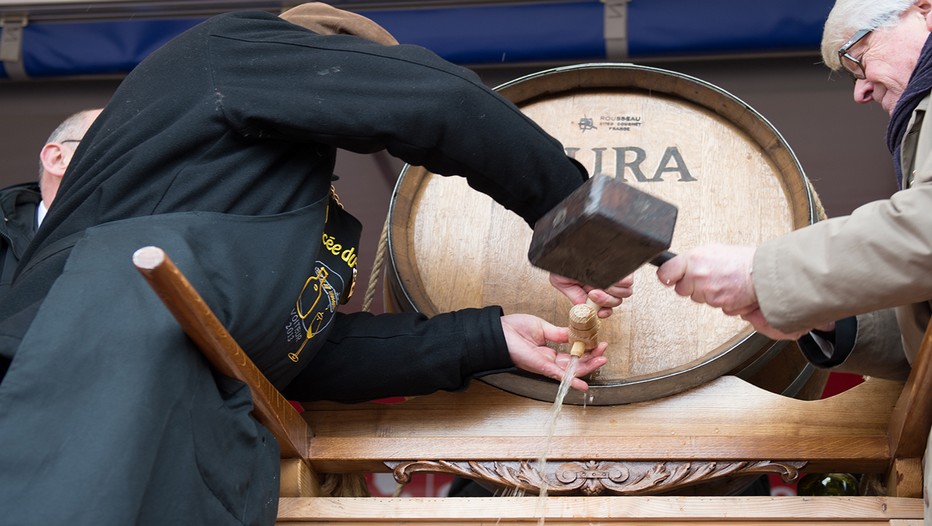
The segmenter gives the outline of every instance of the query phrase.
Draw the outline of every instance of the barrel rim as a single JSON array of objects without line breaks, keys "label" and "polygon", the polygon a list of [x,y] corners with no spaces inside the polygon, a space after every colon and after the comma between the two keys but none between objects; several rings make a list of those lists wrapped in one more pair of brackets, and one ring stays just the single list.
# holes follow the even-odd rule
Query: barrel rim
[{"label": "barrel rim", "polygon": [[[650,375],[640,375],[613,383],[589,383],[590,396],[583,394],[578,401],[568,395],[564,402],[576,405],[619,405],[657,399],[679,393],[709,382],[733,370],[748,358],[737,350],[745,350],[759,352],[768,350],[775,342],[755,331],[744,334],[740,334],[719,347],[692,361],[674,368],[663,370]],[[511,372],[502,372],[480,377],[483,382],[503,390],[541,401],[554,401],[560,384],[552,379]],[[725,347],[725,352],[716,352]],[[741,346],[750,341],[746,348]]]},{"label": "barrel rim", "polygon": [[[414,291],[421,291],[425,290],[423,283],[419,278],[404,277],[399,273],[401,255],[396,247],[402,246],[410,246],[407,242],[407,232],[403,229],[405,239],[400,243],[396,238],[394,224],[399,215],[398,210],[404,206],[401,202],[399,196],[403,195],[402,188],[411,183],[408,174],[414,167],[409,164],[405,164],[395,184],[389,204],[389,223],[386,234],[387,253],[390,264],[385,273],[391,272],[394,279],[393,283],[398,285],[390,288],[392,292],[401,293],[403,297],[394,299],[404,301],[403,307],[416,312],[430,315],[437,314],[438,309],[428,295],[419,294],[412,298]],[[417,286],[405,285],[412,281],[416,281]]]}]

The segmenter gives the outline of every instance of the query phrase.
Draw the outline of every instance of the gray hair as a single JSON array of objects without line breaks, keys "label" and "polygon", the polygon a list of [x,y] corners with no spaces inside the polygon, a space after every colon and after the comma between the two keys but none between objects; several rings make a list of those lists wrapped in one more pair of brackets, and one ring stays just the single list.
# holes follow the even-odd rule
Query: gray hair
[{"label": "gray hair", "polygon": [[838,71],[842,66],[837,55],[838,49],[843,46],[854,33],[861,29],[876,29],[882,27],[894,25],[899,19],[902,14],[915,4],[915,0],[837,0],[828,16],[824,26],[821,44],[821,50],[824,64],[834,71]]},{"label": "gray hair", "polygon": [[[88,109],[74,113],[61,122],[50,135],[45,144],[65,141],[80,141],[96,118],[96,115],[101,109]],[[39,165],[39,176],[40,182],[45,169],[40,158]]]}]

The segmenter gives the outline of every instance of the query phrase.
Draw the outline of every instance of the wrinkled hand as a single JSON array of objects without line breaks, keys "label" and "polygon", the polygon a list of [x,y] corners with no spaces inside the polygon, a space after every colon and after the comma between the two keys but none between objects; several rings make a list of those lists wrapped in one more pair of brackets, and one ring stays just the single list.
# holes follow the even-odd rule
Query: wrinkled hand
[{"label": "wrinkled hand", "polygon": [[774,340],[796,340],[810,330],[787,333],[775,328],[767,321],[759,307],[751,273],[753,260],[756,248],[747,246],[708,245],[694,249],[670,260],[661,266],[657,272],[658,279],[667,286],[672,286],[677,294],[689,297],[695,301],[719,308],[727,315],[739,316],[751,324],[756,331]]},{"label": "wrinkled hand", "polygon": [[[504,333],[510,356],[515,365],[520,369],[556,380],[561,381],[571,358],[569,354],[560,352],[546,346],[547,341],[558,343],[569,343],[569,328],[555,326],[535,316],[526,314],[510,314],[501,318]],[[580,357],[571,386],[579,391],[588,391],[588,384],[580,378],[593,372],[606,363],[607,359],[603,355],[608,343],[602,341],[596,348]]]},{"label": "wrinkled hand", "polygon": [[585,303],[588,298],[599,307],[598,318],[606,318],[612,314],[612,309],[622,304],[624,298],[632,296],[634,279],[633,275],[629,275],[608,287],[604,289],[598,289],[581,283],[570,278],[550,273],[550,281],[553,286],[571,300],[574,305]]},{"label": "wrinkled hand", "polygon": [[676,293],[681,296],[687,296],[697,303],[703,303],[721,309],[727,315],[743,316],[759,310],[756,293],[753,286],[751,271],[756,248],[747,246],[708,245],[694,249],[671,259],[658,268],[657,275],[661,282],[668,286],[673,286]]}]

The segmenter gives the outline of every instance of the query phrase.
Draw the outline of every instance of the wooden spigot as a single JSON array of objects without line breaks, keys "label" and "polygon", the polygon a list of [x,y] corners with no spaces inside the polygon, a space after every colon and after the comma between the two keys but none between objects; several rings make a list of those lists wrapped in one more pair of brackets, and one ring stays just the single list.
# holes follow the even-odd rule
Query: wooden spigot
[{"label": "wooden spigot", "polygon": [[587,300],[587,303],[575,305],[569,310],[569,338],[572,345],[570,352],[572,356],[580,357],[588,350],[595,348],[597,344],[598,328],[599,330],[598,308],[591,300]]}]

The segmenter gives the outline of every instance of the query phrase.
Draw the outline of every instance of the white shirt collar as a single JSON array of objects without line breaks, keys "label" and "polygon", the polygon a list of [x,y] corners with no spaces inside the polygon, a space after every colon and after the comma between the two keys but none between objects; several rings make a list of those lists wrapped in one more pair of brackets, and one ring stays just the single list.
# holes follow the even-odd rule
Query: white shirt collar
[{"label": "white shirt collar", "polygon": [[37,228],[41,225],[46,215],[48,210],[45,205],[43,201],[40,200],[37,208],[36,215],[36,222]]}]

